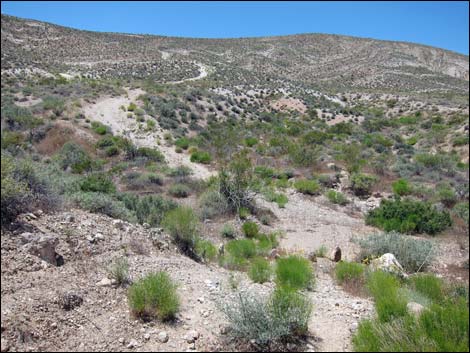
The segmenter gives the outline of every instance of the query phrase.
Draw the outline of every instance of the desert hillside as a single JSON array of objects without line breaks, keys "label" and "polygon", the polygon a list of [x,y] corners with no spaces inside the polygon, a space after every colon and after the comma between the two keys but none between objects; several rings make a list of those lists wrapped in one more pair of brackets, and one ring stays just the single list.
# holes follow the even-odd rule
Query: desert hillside
[{"label": "desert hillside", "polygon": [[325,34],[306,34],[276,37],[228,39],[199,39],[84,31],[42,22],[1,15],[1,351],[468,351],[469,211],[469,56],[423,45]]}]

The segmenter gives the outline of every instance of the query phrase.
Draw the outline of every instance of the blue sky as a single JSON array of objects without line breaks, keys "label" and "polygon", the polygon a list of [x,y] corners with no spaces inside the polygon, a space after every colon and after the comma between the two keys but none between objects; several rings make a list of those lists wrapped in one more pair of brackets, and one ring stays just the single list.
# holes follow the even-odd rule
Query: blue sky
[{"label": "blue sky", "polygon": [[98,31],[153,34],[175,36],[213,38],[253,37],[305,33],[330,33],[389,40],[405,41],[430,45],[455,51],[468,55],[469,51],[469,5],[467,1],[392,2],[294,2],[290,1],[280,2],[143,2],[136,1],[122,2],[52,2],[2,1],[2,13],[50,22],[75,28]]}]

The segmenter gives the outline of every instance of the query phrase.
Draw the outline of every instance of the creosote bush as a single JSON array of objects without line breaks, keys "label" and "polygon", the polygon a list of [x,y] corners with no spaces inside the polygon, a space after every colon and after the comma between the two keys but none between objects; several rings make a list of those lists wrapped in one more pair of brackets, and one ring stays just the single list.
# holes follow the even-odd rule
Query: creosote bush
[{"label": "creosote bush", "polygon": [[320,186],[317,181],[313,180],[302,179],[304,180],[299,180],[294,183],[294,186],[296,190],[304,194],[315,195],[319,193],[320,187]]},{"label": "creosote bush", "polygon": [[401,200],[387,200],[383,199],[379,207],[372,210],[367,214],[366,221],[367,224],[379,227],[387,231],[397,231],[403,233],[425,233],[434,235],[453,225],[448,211],[439,211],[428,202],[416,201],[407,199]]},{"label": "creosote bush", "polygon": [[196,243],[198,239],[199,221],[196,215],[190,207],[182,206],[168,212],[162,222],[163,227],[168,231],[177,245],[178,245],[182,252],[192,257],[196,256],[195,249]]},{"label": "creosote bush", "polygon": [[258,225],[254,222],[248,221],[243,224],[242,228],[244,235],[248,238],[256,238],[259,232],[259,230]]},{"label": "creosote bush", "polygon": [[177,287],[166,272],[151,273],[139,280],[130,287],[128,293],[128,300],[132,313],[136,316],[146,320],[156,318],[160,320],[165,321],[173,319],[179,310],[180,302],[178,295],[176,291]]}]

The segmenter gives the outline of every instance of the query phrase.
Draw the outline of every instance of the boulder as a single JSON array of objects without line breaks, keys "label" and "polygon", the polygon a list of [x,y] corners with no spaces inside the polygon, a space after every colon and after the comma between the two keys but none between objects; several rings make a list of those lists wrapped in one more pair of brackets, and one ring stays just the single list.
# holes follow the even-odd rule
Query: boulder
[{"label": "boulder", "polygon": [[379,258],[372,260],[370,264],[370,268],[375,271],[376,270],[380,270],[391,273],[395,274],[401,277],[406,277],[406,275],[403,268],[394,255],[390,253],[386,253]]},{"label": "boulder", "polygon": [[425,308],[424,306],[418,303],[414,302],[411,302],[407,303],[407,311],[411,314],[418,317],[422,312]]},{"label": "boulder", "polygon": [[308,259],[312,262],[317,262],[317,257],[315,253],[316,252],[309,252],[308,255]]},{"label": "boulder", "polygon": [[[28,240],[30,241],[23,245],[23,249],[30,254],[37,256],[43,260],[57,267],[57,255],[55,249],[58,244],[58,239],[50,235],[28,235],[28,237],[21,238],[23,241]],[[21,235],[24,236],[25,232]]]}]

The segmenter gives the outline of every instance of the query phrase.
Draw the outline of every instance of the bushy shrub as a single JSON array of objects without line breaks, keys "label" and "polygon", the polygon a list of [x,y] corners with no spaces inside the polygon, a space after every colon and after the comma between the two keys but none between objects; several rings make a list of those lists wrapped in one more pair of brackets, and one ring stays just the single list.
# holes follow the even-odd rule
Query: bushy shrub
[{"label": "bushy shrub", "polygon": [[104,135],[110,131],[109,127],[99,122],[95,121],[94,120],[91,124],[91,127],[93,131],[100,135]]},{"label": "bushy shrub", "polygon": [[191,154],[190,161],[196,163],[208,164],[210,163],[212,158],[208,152],[196,151]]},{"label": "bushy shrub", "polygon": [[380,206],[372,210],[367,214],[366,221],[367,224],[379,227],[387,231],[397,231],[403,233],[425,233],[433,235],[442,231],[452,225],[451,219],[449,213],[445,211],[439,211],[428,202],[416,201],[406,199],[404,200],[382,200]]},{"label": "bushy shrub", "polygon": [[398,261],[406,271],[413,272],[426,269],[434,259],[437,252],[437,245],[431,241],[426,239],[420,239],[392,232],[390,233],[379,233],[370,235],[363,239],[354,240],[361,246],[361,258],[370,258],[379,257],[386,253],[390,253],[394,254]]},{"label": "bushy shrub", "polygon": [[318,194],[319,190],[320,190],[320,186],[317,181],[313,180],[312,180],[302,179],[304,180],[299,180],[294,183],[294,186],[296,190],[304,194],[314,195]]},{"label": "bushy shrub", "polygon": [[91,170],[92,166],[92,160],[83,148],[79,145],[73,142],[67,142],[62,148],[58,154],[57,158],[60,165],[64,170],[70,167],[73,173],[80,173]]},{"label": "bushy shrub", "polygon": [[198,239],[199,221],[196,215],[190,207],[181,206],[168,212],[162,222],[163,227],[167,230],[172,237],[174,241],[184,253],[190,256],[195,256],[195,250],[196,240]]},{"label": "bushy shrub", "polygon": [[207,240],[205,240],[198,238],[196,241],[195,248],[194,250],[196,255],[201,259],[206,262],[214,261],[217,255],[217,249],[214,244]]},{"label": "bushy shrub", "polygon": [[155,148],[145,147],[141,147],[137,149],[136,153],[136,157],[143,157],[149,160],[156,162],[164,162],[165,160],[164,156],[159,150]]},{"label": "bushy shrub", "polygon": [[80,207],[94,213],[102,213],[111,217],[131,221],[136,221],[135,216],[125,207],[124,203],[114,198],[110,195],[99,192],[80,192],[72,195],[71,200],[76,203]]},{"label": "bushy shrub", "polygon": [[221,261],[222,265],[230,269],[242,269],[246,268],[248,264],[248,260],[256,256],[257,252],[256,243],[251,239],[241,239],[229,241],[225,246],[225,254]]},{"label": "bushy shrub", "polygon": [[254,238],[258,236],[259,230],[258,226],[255,222],[247,221],[249,222],[245,222],[242,227],[242,230],[244,234],[247,238]]},{"label": "bushy shrub", "polygon": [[122,285],[124,285],[130,282],[129,273],[129,264],[127,258],[123,257],[116,259],[108,268],[108,273],[111,278],[115,280],[117,284]]},{"label": "bushy shrub", "polygon": [[356,196],[366,196],[370,194],[373,186],[377,183],[378,179],[374,176],[360,173],[356,173],[351,175],[350,181],[351,185],[351,188]]},{"label": "bushy shrub", "polygon": [[278,259],[276,265],[276,283],[280,286],[295,289],[311,289],[314,283],[313,272],[310,262],[306,259],[299,256],[292,255],[288,257]]},{"label": "bushy shrub", "polygon": [[137,109],[137,107],[135,103],[131,102],[127,108],[127,112],[128,111],[132,112]]},{"label": "bushy shrub", "polygon": [[224,225],[221,231],[221,235],[226,238],[235,238],[236,236],[236,231],[234,227],[232,225],[228,224],[224,224]]},{"label": "bushy shrub", "polygon": [[344,282],[353,281],[357,281],[362,279],[364,274],[364,265],[357,263],[352,262],[340,261],[335,268],[335,274],[338,281],[341,285]]},{"label": "bushy shrub", "polygon": [[201,215],[203,219],[213,218],[214,217],[225,214],[230,211],[229,205],[225,197],[217,190],[210,189],[201,194],[199,200],[199,204],[201,211]]},{"label": "bushy shrub", "polygon": [[443,203],[446,207],[450,208],[454,206],[458,200],[458,199],[457,195],[455,191],[449,184],[445,183],[439,183],[437,187],[437,195],[439,199],[439,201]]},{"label": "bushy shrub", "polygon": [[249,342],[253,340],[264,349],[274,348],[278,348],[294,338],[304,335],[308,329],[308,323],[312,310],[312,306],[308,299],[295,292],[283,290],[276,290],[270,298],[261,298],[250,293],[239,294],[236,300],[230,300],[221,308],[230,323],[231,329],[228,333],[234,338],[239,339]]},{"label": "bushy shrub", "polygon": [[139,280],[130,287],[128,293],[128,300],[130,308],[133,314],[144,319],[151,319],[155,317],[163,321],[173,319],[179,310],[180,302],[178,295],[176,291],[177,287],[166,272],[151,273]]},{"label": "bushy shrub", "polygon": [[190,143],[189,139],[185,137],[181,137],[175,141],[175,145],[180,148],[185,150],[188,149]]},{"label": "bushy shrub", "polygon": [[117,198],[124,203],[125,207],[133,213],[139,223],[147,223],[154,227],[159,226],[165,214],[170,211],[176,208],[177,204],[171,200],[167,200],[157,195],[150,195],[140,196],[128,193],[117,194]]},{"label": "bushy shrub", "polygon": [[328,249],[327,248],[325,245],[322,245],[314,251],[314,254],[318,257],[322,258],[326,257]]},{"label": "bushy shrub", "polygon": [[258,139],[254,137],[248,137],[243,141],[245,141],[245,145],[248,147],[252,147],[258,143]]},{"label": "bushy shrub", "polygon": [[90,175],[89,175],[83,179],[80,183],[80,189],[85,192],[96,192],[109,193],[107,194],[113,193],[117,190],[112,180],[106,174],[102,173],[95,173]]},{"label": "bushy shrub", "polygon": [[271,266],[269,262],[263,258],[256,258],[251,261],[249,270],[248,275],[253,282],[258,283],[262,283],[267,282],[271,279],[272,271]]},{"label": "bushy shrub", "polygon": [[399,179],[392,183],[392,189],[394,194],[399,196],[403,196],[408,195],[412,192],[412,189],[409,183],[406,179]]},{"label": "bushy shrub", "polygon": [[183,184],[173,184],[169,189],[169,193],[173,196],[180,198],[184,198],[189,196],[190,194],[190,189],[187,185]]},{"label": "bushy shrub", "polygon": [[336,190],[329,190],[326,195],[329,201],[335,204],[344,205],[348,204],[350,202],[349,201],[343,193],[335,191]]}]

